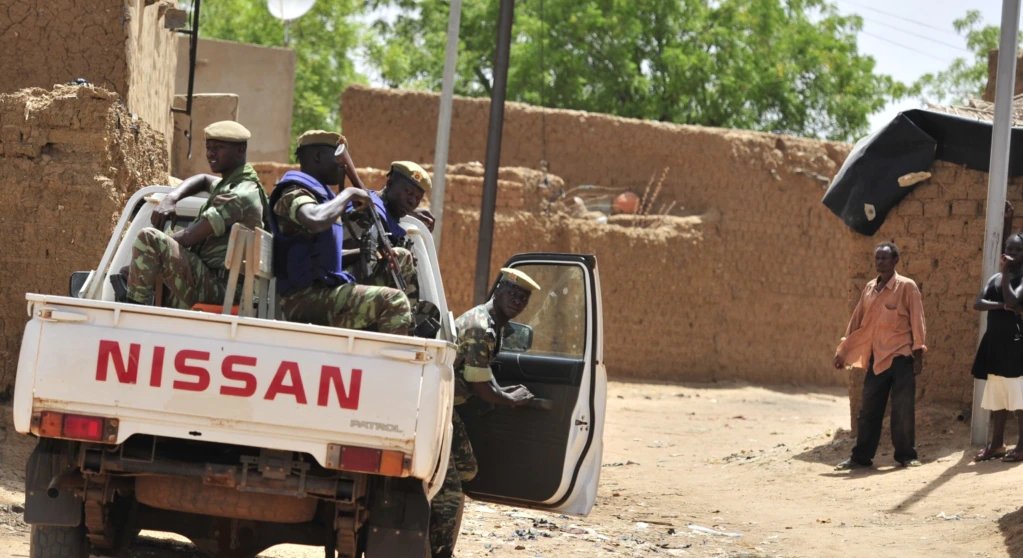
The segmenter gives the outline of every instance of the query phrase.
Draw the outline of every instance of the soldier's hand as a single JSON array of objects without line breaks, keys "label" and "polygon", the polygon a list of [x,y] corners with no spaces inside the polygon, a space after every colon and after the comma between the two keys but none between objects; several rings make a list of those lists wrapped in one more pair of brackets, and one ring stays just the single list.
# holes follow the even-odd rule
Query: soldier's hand
[{"label": "soldier's hand", "polygon": [[372,199],[366,191],[355,187],[351,187],[343,190],[344,194],[348,196],[348,201],[351,202],[355,210],[360,211],[372,205]]},{"label": "soldier's hand", "polygon": [[165,196],[151,215],[151,222],[154,227],[162,231],[168,222],[173,226],[176,222],[176,201],[169,196]]},{"label": "soldier's hand", "polygon": [[512,407],[522,407],[529,403],[535,396],[524,386],[514,386],[513,391],[505,391],[506,395],[508,398]]},{"label": "soldier's hand", "polygon": [[433,232],[435,223],[435,218],[432,214],[428,209],[419,208],[413,211],[413,216],[414,216],[423,222],[431,233]]}]

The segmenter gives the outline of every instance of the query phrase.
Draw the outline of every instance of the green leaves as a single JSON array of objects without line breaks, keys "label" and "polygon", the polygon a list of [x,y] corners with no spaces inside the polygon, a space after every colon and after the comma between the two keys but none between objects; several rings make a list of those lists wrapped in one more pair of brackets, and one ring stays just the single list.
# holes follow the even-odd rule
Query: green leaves
[{"label": "green leaves", "polygon": [[[875,75],[873,59],[858,52],[856,41],[860,18],[842,16],[827,0],[517,0],[509,74],[508,100],[669,122],[749,129],[848,140],[866,133],[869,115],[907,92],[905,86],[884,75]],[[339,96],[346,85],[367,80],[356,73],[352,60],[358,50],[387,86],[440,91],[450,0],[320,0],[311,12],[291,24],[291,47],[296,50],[297,67],[293,130],[340,127]],[[468,96],[490,96],[499,0],[464,0],[455,93]],[[283,46],[283,24],[270,16],[262,2],[250,0],[220,0],[203,4],[202,36],[274,46]],[[364,26],[356,19],[369,13],[393,15]]]},{"label": "green leaves", "polygon": [[[609,113],[623,116],[700,125],[742,128],[847,140],[867,132],[867,116],[906,91],[888,76],[874,74],[874,60],[859,53],[855,42],[860,19],[839,15],[834,6],[822,0],[685,0],[663,1],[589,0],[518,0],[509,74],[508,99],[549,106]],[[403,10],[393,25],[382,25],[370,58],[377,67],[386,68],[385,78],[390,86],[440,89],[448,5],[447,0],[402,0],[389,3]],[[465,95],[489,94],[498,0],[464,0],[456,92]]]}]

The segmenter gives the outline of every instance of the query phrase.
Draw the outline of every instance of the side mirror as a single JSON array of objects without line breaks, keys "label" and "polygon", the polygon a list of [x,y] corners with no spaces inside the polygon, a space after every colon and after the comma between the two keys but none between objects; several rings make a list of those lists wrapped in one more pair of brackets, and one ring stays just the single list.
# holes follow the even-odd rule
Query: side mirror
[{"label": "side mirror", "polygon": [[71,274],[69,281],[69,296],[77,298],[80,292],[88,280],[92,272],[90,271],[78,271]]},{"label": "side mirror", "polygon": [[532,346],[534,332],[532,327],[524,324],[514,322],[510,322],[505,325],[502,334],[503,338],[502,343],[502,351],[517,352],[527,352]]}]

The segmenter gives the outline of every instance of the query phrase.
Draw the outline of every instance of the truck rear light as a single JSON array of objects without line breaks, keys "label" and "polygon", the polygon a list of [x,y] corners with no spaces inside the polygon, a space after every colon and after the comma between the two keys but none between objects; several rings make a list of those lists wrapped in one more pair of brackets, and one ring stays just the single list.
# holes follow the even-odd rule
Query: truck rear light
[{"label": "truck rear light", "polygon": [[104,422],[104,418],[76,415],[65,415],[63,423],[63,437],[67,438],[92,441],[101,441],[103,438]]},{"label": "truck rear light", "polygon": [[410,457],[400,451],[386,450],[334,444],[329,444],[328,449],[326,466],[329,468],[354,472],[377,474],[398,477],[407,476],[411,461]]},{"label": "truck rear light", "polygon": [[58,438],[62,436],[63,419],[63,415],[59,413],[49,412],[42,412],[40,418],[38,436],[45,437]]},{"label": "truck rear light", "polygon": [[62,413],[50,411],[42,411],[33,413],[32,432],[41,437],[52,438],[59,438],[88,441],[113,443],[117,441],[118,425],[118,420],[101,417]]},{"label": "truck rear light", "polygon": [[347,446],[342,446],[340,454],[340,458],[339,469],[360,472],[377,473],[380,469],[381,457],[382,451],[366,448]]}]

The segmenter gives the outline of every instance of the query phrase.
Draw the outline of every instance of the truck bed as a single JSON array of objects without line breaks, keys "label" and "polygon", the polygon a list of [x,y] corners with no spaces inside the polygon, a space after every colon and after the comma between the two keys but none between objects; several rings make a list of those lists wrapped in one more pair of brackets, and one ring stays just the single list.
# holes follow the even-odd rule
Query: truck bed
[{"label": "truck bed", "polygon": [[104,442],[119,445],[134,433],[302,452],[326,467],[329,443],[401,451],[411,456],[410,476],[425,479],[433,478],[441,451],[445,451],[451,413],[453,345],[448,342],[259,319],[28,293],[29,321],[25,330],[15,388],[14,427],[23,434],[31,431],[33,413],[49,410],[119,419],[117,438]]}]

